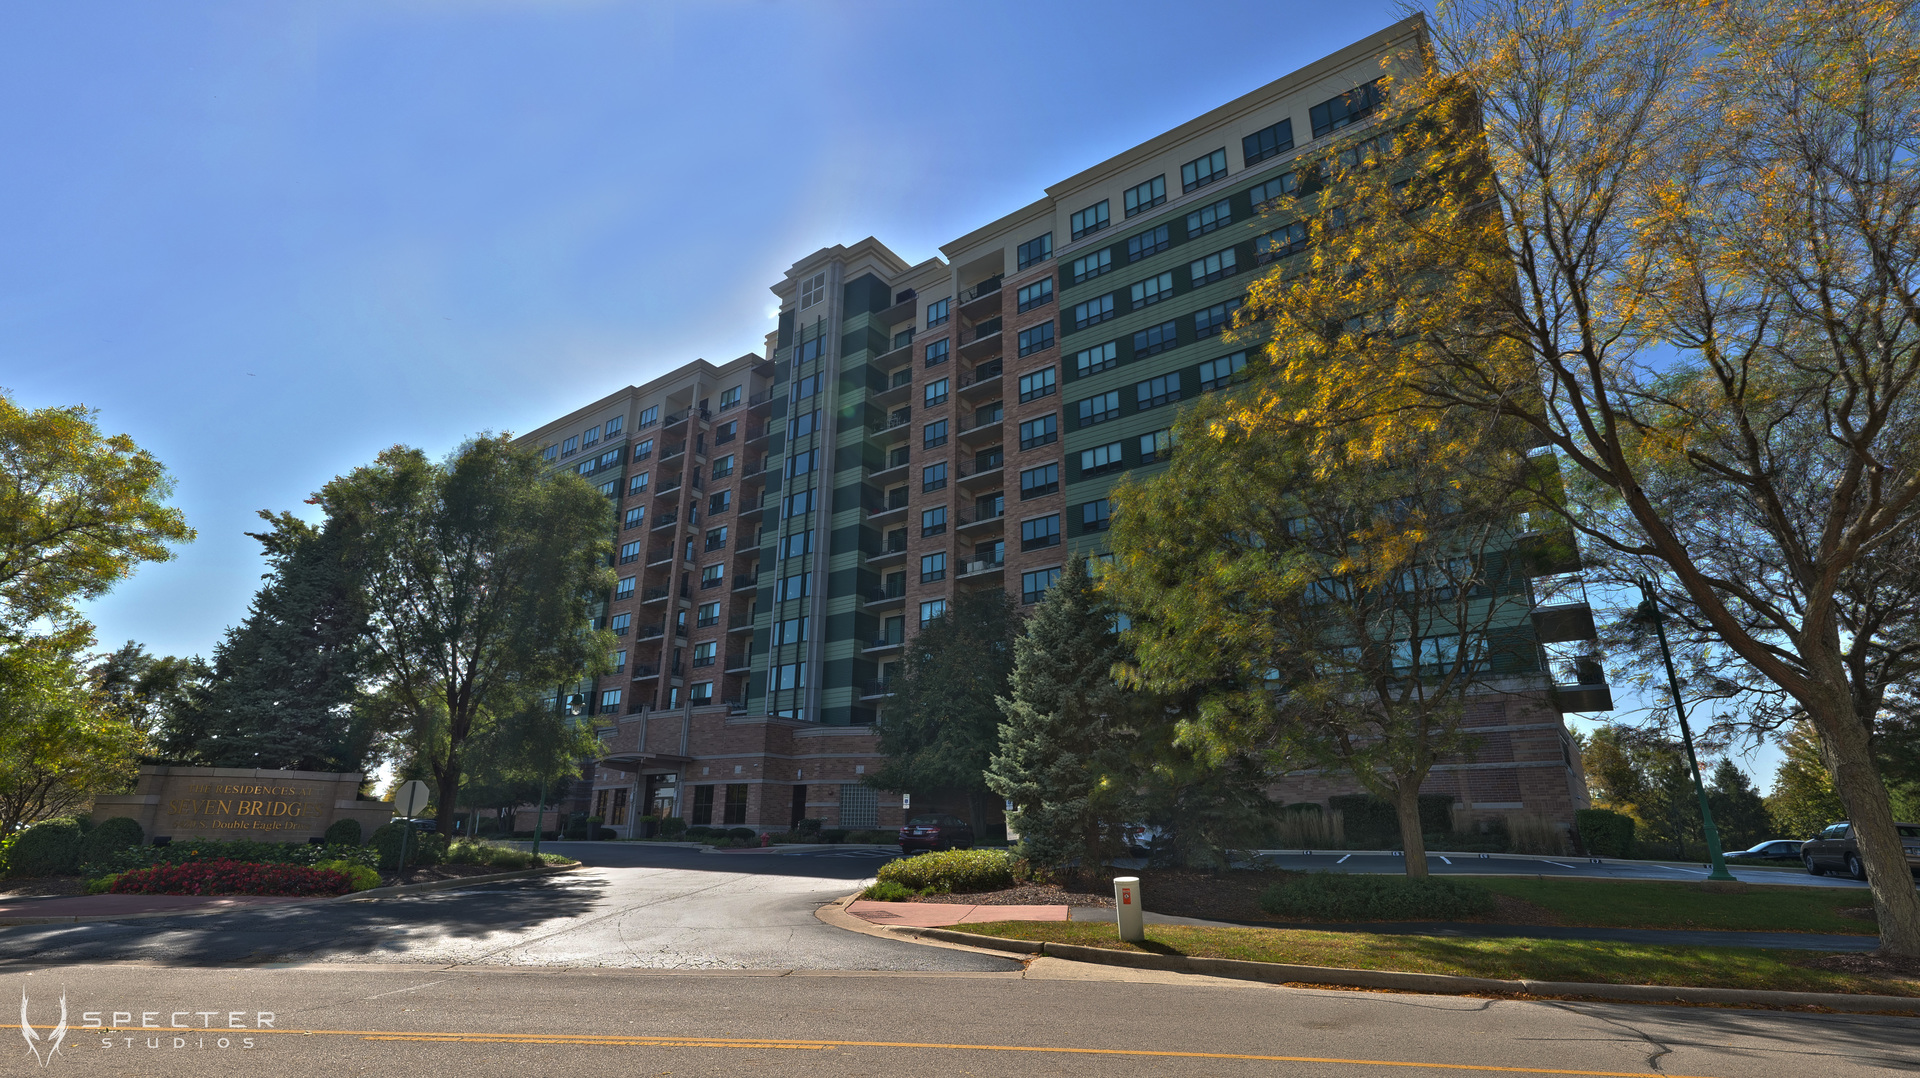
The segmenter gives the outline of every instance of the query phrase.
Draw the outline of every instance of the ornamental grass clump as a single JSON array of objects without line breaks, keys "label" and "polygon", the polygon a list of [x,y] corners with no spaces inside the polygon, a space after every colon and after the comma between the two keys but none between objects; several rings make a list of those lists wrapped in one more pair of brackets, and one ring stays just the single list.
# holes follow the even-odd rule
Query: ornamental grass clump
[{"label": "ornamental grass clump", "polygon": [[1446,920],[1487,915],[1494,911],[1493,895],[1484,889],[1441,878],[1346,874],[1321,872],[1303,875],[1268,888],[1259,898],[1260,907],[1270,915],[1340,921]]},{"label": "ornamental grass clump", "polygon": [[1009,851],[976,849],[934,852],[890,862],[880,868],[876,876],[879,882],[891,882],[917,893],[933,892],[942,893],[952,892],[967,893],[999,890],[1015,886],[1019,861]]},{"label": "ornamental grass clump", "polygon": [[510,847],[467,840],[458,840],[449,845],[446,857],[447,863],[483,865],[509,870],[514,870],[532,867],[535,863],[534,856],[529,852]]},{"label": "ornamental grass clump", "polygon": [[118,874],[108,890],[112,894],[325,896],[348,893],[352,881],[343,872],[293,865],[211,861],[137,869]]}]

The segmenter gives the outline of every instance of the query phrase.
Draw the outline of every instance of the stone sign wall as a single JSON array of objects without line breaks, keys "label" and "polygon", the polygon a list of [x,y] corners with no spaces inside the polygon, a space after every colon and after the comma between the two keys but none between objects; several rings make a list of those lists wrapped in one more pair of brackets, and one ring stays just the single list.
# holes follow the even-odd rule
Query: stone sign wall
[{"label": "stone sign wall", "polygon": [[147,837],[236,839],[301,842],[322,836],[333,821],[349,818],[361,821],[363,836],[392,818],[391,802],[359,800],[358,791],[363,776],[358,773],[323,773],[299,771],[142,765],[134,794],[97,798],[91,815],[95,822],[120,815],[137,821]]}]

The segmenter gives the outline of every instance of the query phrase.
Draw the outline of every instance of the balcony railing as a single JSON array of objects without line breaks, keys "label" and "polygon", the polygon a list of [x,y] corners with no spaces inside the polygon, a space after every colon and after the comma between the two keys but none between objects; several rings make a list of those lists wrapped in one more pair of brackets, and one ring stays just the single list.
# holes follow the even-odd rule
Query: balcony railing
[{"label": "balcony railing", "polygon": [[653,624],[640,626],[636,634],[637,639],[650,639],[664,636],[664,625],[660,623]]},{"label": "balcony railing", "polygon": [[658,677],[659,671],[657,664],[635,664],[633,667],[632,680],[637,681]]},{"label": "balcony railing", "polygon": [[739,575],[735,576],[732,590],[737,592],[757,587],[758,573]]},{"label": "balcony railing", "polygon": [[726,655],[724,670],[731,673],[750,669],[751,655],[743,653]]},{"label": "balcony railing", "polygon": [[904,642],[901,638],[891,635],[886,635],[870,640],[867,644],[865,650],[875,650],[900,646]]},{"label": "balcony railing", "polygon": [[971,575],[990,572],[1004,568],[1004,557],[989,559],[969,559],[963,563],[960,576],[964,577]]},{"label": "balcony railing", "polygon": [[776,395],[773,389],[751,394],[748,400],[748,407],[755,407],[770,404]]},{"label": "balcony railing", "polygon": [[655,602],[667,598],[671,592],[669,588],[663,587],[649,587],[644,590],[642,604]]},{"label": "balcony railing", "polygon": [[996,317],[978,323],[974,328],[973,333],[968,342],[973,343],[1001,333],[1002,329],[1002,318]]},{"label": "balcony railing", "polygon": [[984,296],[999,292],[1002,286],[1003,275],[996,274],[961,292],[958,298],[960,304],[964,305]]},{"label": "balcony railing", "polygon": [[996,359],[985,363],[979,364],[974,367],[960,384],[960,388],[966,388],[1002,377],[1004,365],[1002,359]]},{"label": "balcony railing", "polygon": [[656,515],[652,528],[657,530],[673,526],[678,522],[677,512],[664,512]]},{"label": "balcony railing", "polygon": [[869,698],[884,697],[892,694],[889,679],[878,679],[867,683],[863,686],[862,697]]},{"label": "balcony railing", "polygon": [[867,603],[884,603],[904,599],[905,588],[903,583],[898,586],[869,589],[867,596]]}]

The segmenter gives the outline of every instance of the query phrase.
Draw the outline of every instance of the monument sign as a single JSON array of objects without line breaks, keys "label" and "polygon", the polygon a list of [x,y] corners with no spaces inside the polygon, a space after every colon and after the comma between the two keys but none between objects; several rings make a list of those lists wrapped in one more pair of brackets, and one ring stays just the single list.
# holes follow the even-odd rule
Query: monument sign
[{"label": "monument sign", "polygon": [[134,794],[97,797],[91,816],[95,822],[120,815],[134,819],[148,837],[235,839],[302,842],[322,836],[333,821],[350,818],[361,822],[363,835],[391,819],[393,806],[388,802],[364,800],[358,795],[363,774],[270,770],[142,765]]}]

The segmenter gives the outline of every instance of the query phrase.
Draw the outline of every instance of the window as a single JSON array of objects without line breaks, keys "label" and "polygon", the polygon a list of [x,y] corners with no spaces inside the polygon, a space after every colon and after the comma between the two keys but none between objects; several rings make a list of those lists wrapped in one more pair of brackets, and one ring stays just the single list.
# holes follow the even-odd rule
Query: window
[{"label": "window", "polygon": [[1143,466],[1166,460],[1171,454],[1174,447],[1171,431],[1165,428],[1140,436],[1139,443],[1141,462]]},{"label": "window", "polygon": [[597,468],[596,463],[590,459],[582,462],[576,466],[576,473],[583,476],[591,475]]},{"label": "window", "polygon": [[745,784],[727,784],[726,789],[722,826],[733,826],[745,824],[749,786]]},{"label": "window", "polygon": [[922,515],[922,536],[929,536],[945,533],[947,523],[947,510],[945,506],[923,510]]},{"label": "window", "polygon": [[659,412],[659,406],[651,406],[641,411],[638,426],[642,429],[653,425],[658,422]]},{"label": "window", "polygon": [[1104,248],[1099,251],[1076,259],[1071,265],[1072,279],[1075,284],[1092,279],[1110,270],[1112,266],[1112,248]]},{"label": "window", "polygon": [[807,641],[808,617],[778,620],[773,623],[771,642],[774,646],[798,644]]},{"label": "window", "polygon": [[558,444],[548,444],[542,451],[542,459],[548,461],[552,461],[557,459],[559,448]]},{"label": "window", "polygon": [[800,365],[818,359],[822,353],[824,345],[824,340],[817,336],[802,341],[794,347],[794,361],[796,368]]},{"label": "window", "polygon": [[1256,237],[1255,246],[1257,261],[1262,263],[1305,251],[1307,244],[1307,231],[1303,222],[1294,222]]},{"label": "window", "polygon": [[1243,371],[1246,365],[1246,351],[1240,351],[1223,357],[1202,363],[1200,367],[1201,390],[1206,391],[1225,387]]},{"label": "window", "polygon": [[562,451],[562,456],[569,456],[578,451],[580,439],[577,435],[564,440]]},{"label": "window", "polygon": [[796,380],[792,395],[795,400],[800,400],[811,397],[819,392],[822,377],[818,375],[809,375]]},{"label": "window", "polygon": [[625,517],[625,528],[639,527],[645,520],[645,508],[641,505],[628,510]]},{"label": "window", "polygon": [[1203,284],[1219,280],[1237,272],[1237,257],[1234,248],[1229,247],[1204,258],[1193,261],[1189,267],[1192,286],[1197,287]]},{"label": "window", "polygon": [[720,619],[720,603],[716,601],[711,601],[698,606],[696,626],[701,628],[710,627],[719,623]]},{"label": "window", "polygon": [[1180,375],[1176,372],[1137,383],[1135,388],[1138,410],[1144,410],[1178,401],[1181,396]]},{"label": "window", "polygon": [[935,491],[946,488],[947,482],[947,465],[945,461],[923,467],[923,474],[922,487],[923,493]]},{"label": "window", "polygon": [[1232,220],[1230,200],[1223,199],[1218,202],[1188,214],[1186,220],[1186,227],[1189,238],[1207,233],[1230,224]]},{"label": "window", "polygon": [[1084,451],[1080,455],[1081,472],[1083,476],[1096,475],[1124,467],[1121,442],[1114,442]]},{"label": "window", "polygon": [[731,453],[715,459],[712,466],[712,479],[719,479],[731,475],[734,470],[735,458]]},{"label": "window", "polygon": [[789,440],[810,435],[815,432],[818,424],[818,409],[797,415],[789,422]]},{"label": "window", "polygon": [[617,711],[622,698],[622,689],[610,689],[603,691],[600,695],[600,709],[602,713],[612,713]]},{"label": "window", "polygon": [[1056,493],[1060,489],[1059,478],[1059,467],[1057,463],[1048,463],[1038,467],[1022,471],[1020,475],[1021,487],[1021,498],[1024,500]]},{"label": "window", "polygon": [[714,793],[715,787],[711,785],[699,785],[692,788],[693,798],[691,820],[691,825],[706,826],[711,825],[713,821]]},{"label": "window", "polygon": [[717,515],[728,512],[731,506],[731,491],[720,491],[710,496],[709,503],[709,515]]},{"label": "window", "polygon": [[925,366],[930,367],[946,362],[950,352],[950,340],[943,339],[929,344],[925,347]]},{"label": "window", "polygon": [[1291,149],[1293,145],[1290,119],[1284,119],[1279,122],[1242,138],[1243,167],[1274,157]]},{"label": "window", "polygon": [[1195,338],[1206,338],[1217,334],[1230,324],[1233,312],[1242,305],[1242,300],[1236,298],[1197,312],[1194,316]]},{"label": "window", "polygon": [[651,438],[637,443],[634,447],[632,459],[635,463],[649,459],[652,454],[654,442]]},{"label": "window", "polygon": [[1120,417],[1120,402],[1118,390],[1083,399],[1077,403],[1078,419],[1078,426],[1083,428]]},{"label": "window", "polygon": [[1090,533],[1104,531],[1109,528],[1111,511],[1109,499],[1103,498],[1081,505],[1082,531]]},{"label": "window", "polygon": [[619,650],[608,653],[613,667],[611,672],[617,674],[625,672],[628,654],[627,650]]},{"label": "window", "polygon": [[1108,200],[1103,200],[1098,203],[1081,211],[1075,212],[1071,218],[1071,238],[1077,240],[1086,235],[1104,229],[1110,224]]},{"label": "window", "polygon": [[945,598],[921,602],[919,608],[920,625],[923,627],[946,613],[947,605]]},{"label": "window", "polygon": [[1074,309],[1075,329],[1081,329],[1103,322],[1116,316],[1114,297],[1109,294],[1076,305]]},{"label": "window", "polygon": [[803,280],[800,292],[800,308],[804,310],[824,300],[826,276],[824,271]]},{"label": "window", "polygon": [[703,567],[700,586],[704,589],[719,586],[724,580],[724,567],[720,564],[714,564]]},{"label": "window", "polygon": [[616,601],[630,598],[634,594],[636,583],[636,577],[626,577],[619,580],[613,593],[613,597]]},{"label": "window", "polygon": [[1371,137],[1362,140],[1340,151],[1337,157],[1342,168],[1374,167],[1384,159],[1388,146],[1381,137]]},{"label": "window", "polygon": [[1173,289],[1173,275],[1168,271],[1134,284],[1130,287],[1131,301],[1131,309],[1137,310],[1171,296]]},{"label": "window", "polygon": [[786,462],[785,474],[790,478],[808,474],[815,470],[821,450],[806,450],[792,455]]},{"label": "window", "polygon": [[728,529],[725,525],[707,530],[705,538],[705,550],[712,551],[725,549],[727,544]]},{"label": "window", "polygon": [[1314,137],[1318,138],[1363,119],[1371,114],[1385,100],[1377,79],[1310,108],[1310,115]]},{"label": "window", "polygon": [[949,396],[950,379],[943,378],[927,384],[924,388],[924,404],[929,407],[945,403]]},{"label": "window", "polygon": [[609,629],[616,635],[623,636],[628,633],[631,623],[631,613],[622,613],[613,616],[609,623]]},{"label": "window", "polygon": [[717,642],[709,642],[696,643],[693,649],[693,667],[701,667],[715,665],[717,649]]},{"label": "window", "polygon": [[791,518],[811,512],[813,507],[814,491],[803,491],[783,497],[783,518]]},{"label": "window", "polygon": [[1043,323],[1020,331],[1018,335],[1018,355],[1022,357],[1053,346],[1054,341],[1054,323],[1050,320]]},{"label": "window", "polygon": [[719,409],[723,411],[730,409],[739,405],[742,397],[742,386],[737,385],[722,391],[719,397]]},{"label": "window", "polygon": [[924,584],[944,580],[946,571],[946,552],[937,552],[922,556],[920,560],[920,582]]},{"label": "window", "polygon": [[1060,514],[1051,514],[1046,516],[1033,519],[1022,522],[1022,551],[1031,550],[1057,545],[1060,541]]},{"label": "window", "polygon": [[611,479],[601,484],[597,488],[601,494],[609,497],[613,497],[617,496],[618,483],[617,479]]},{"label": "window", "polygon": [[639,540],[622,545],[620,552],[620,564],[629,564],[639,559],[642,545]]},{"label": "window", "polygon": [[781,602],[803,598],[809,596],[811,572],[788,575],[776,582],[774,601]]},{"label": "window", "polygon": [[1020,402],[1025,403],[1051,394],[1055,391],[1056,379],[1055,367],[1049,367],[1024,375],[1019,380]]},{"label": "window", "polygon": [[606,437],[610,438],[622,431],[624,424],[624,417],[614,417],[606,422],[604,428],[604,433]]},{"label": "window", "polygon": [[1017,269],[1023,269],[1051,257],[1052,253],[1052,238],[1050,232],[1019,245],[1017,252]]},{"label": "window", "polygon": [[1128,242],[1128,261],[1131,263],[1168,249],[1170,245],[1170,236],[1168,226],[1163,225],[1130,238]]},{"label": "window", "polygon": [[650,479],[650,473],[640,473],[630,477],[628,491],[629,495],[644,493],[648,488]]},{"label": "window", "polygon": [[1020,427],[1020,448],[1026,450],[1054,442],[1057,438],[1058,427],[1056,414],[1050,414],[1022,423]]},{"label": "window", "polygon": [[950,319],[951,298],[944,298],[927,304],[927,317],[926,326],[930,329],[946,323]]},{"label": "window", "polygon": [[908,346],[912,341],[915,335],[915,330],[911,326],[893,336],[891,348],[898,349]]},{"label": "window", "polygon": [[1182,166],[1182,192],[1190,192],[1227,176],[1227,161],[1225,148],[1221,148]]},{"label": "window", "polygon": [[949,421],[942,419],[926,425],[923,432],[923,448],[933,448],[946,444],[948,439]]},{"label": "window", "polygon": [[1076,353],[1076,368],[1077,376],[1082,378],[1118,366],[1116,341],[1107,343]]},{"label": "window", "polygon": [[1166,191],[1165,176],[1161,175],[1127,190],[1124,196],[1125,216],[1129,218],[1156,206],[1163,204],[1166,200]]},{"label": "window", "polygon": [[713,691],[713,683],[708,681],[691,684],[689,695],[689,703],[695,706],[708,705],[712,703]]},{"label": "window", "polygon": [[813,549],[813,532],[807,531],[784,536],[780,539],[776,549],[779,557],[783,559],[801,557],[810,554]]},{"label": "window", "polygon": [[1047,277],[1019,289],[1017,294],[1018,312],[1023,313],[1048,302],[1053,298],[1053,278]]},{"label": "window", "polygon": [[1059,566],[1022,573],[1022,603],[1031,605],[1043,600],[1048,590],[1057,583],[1060,573]]},{"label": "window", "polygon": [[598,460],[597,465],[598,468],[605,468],[610,467],[618,463],[620,458],[620,451],[616,449],[602,454]]},{"label": "window", "polygon": [[581,446],[584,448],[596,444],[599,439],[599,428],[597,425],[584,431],[581,437]]},{"label": "window", "polygon": [[1164,351],[1177,345],[1177,322],[1171,321],[1135,333],[1133,337],[1133,349],[1136,357],[1151,355]]}]

